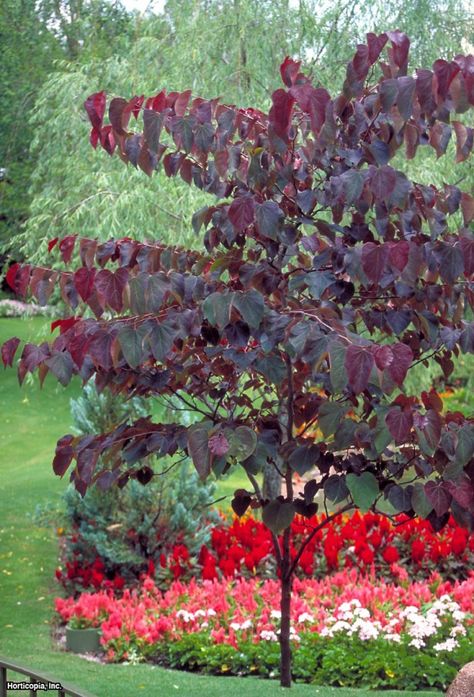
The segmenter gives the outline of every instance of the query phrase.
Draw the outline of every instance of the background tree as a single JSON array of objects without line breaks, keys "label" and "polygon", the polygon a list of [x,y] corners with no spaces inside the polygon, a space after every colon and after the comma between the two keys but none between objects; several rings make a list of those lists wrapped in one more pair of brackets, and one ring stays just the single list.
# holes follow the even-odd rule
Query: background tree
[{"label": "background tree", "polygon": [[[101,62],[111,55],[124,53],[131,34],[132,18],[118,2],[111,3],[95,0],[43,0],[37,3],[26,0],[5,0],[0,7],[0,38],[3,50],[0,104],[0,208],[0,247],[7,251],[14,246],[12,242],[28,219],[31,196],[30,186],[32,173],[36,166],[35,153],[30,151],[30,145],[36,134],[39,122],[31,118],[36,111],[35,103],[51,73],[68,72],[72,63],[78,66],[84,62]],[[68,154],[69,141],[66,135],[61,146]]]},{"label": "background tree", "polygon": [[132,18],[120,1],[114,0],[110,2],[103,0],[40,0],[37,4],[36,11],[39,17],[49,28],[63,49],[66,58],[72,61],[87,58],[100,61],[116,52],[120,52],[120,48],[126,46],[132,24]]},{"label": "background tree", "polygon": [[0,243],[17,234],[26,218],[28,209],[28,182],[33,164],[28,154],[33,132],[32,127],[21,123],[19,114],[27,119],[32,111],[37,92],[37,88],[45,79],[54,58],[60,57],[60,50],[44,22],[40,20],[35,10],[34,4],[25,0],[5,0],[0,6],[0,40],[2,47],[2,87],[0,95],[0,167],[2,173],[0,177]]}]

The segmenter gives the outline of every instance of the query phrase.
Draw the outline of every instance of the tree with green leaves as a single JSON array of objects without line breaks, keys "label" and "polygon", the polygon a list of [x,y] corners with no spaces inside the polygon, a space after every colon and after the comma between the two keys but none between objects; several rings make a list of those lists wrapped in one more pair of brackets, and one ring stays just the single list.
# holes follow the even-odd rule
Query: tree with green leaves
[{"label": "tree with green leaves", "polygon": [[0,42],[2,46],[2,71],[0,99],[0,206],[1,210],[0,223],[0,243],[8,242],[9,238],[18,233],[28,214],[28,181],[33,165],[29,153],[29,148],[33,133],[32,127],[24,124],[33,109],[38,87],[45,80],[54,59],[60,57],[61,53],[60,49],[44,22],[40,20],[35,10],[34,3],[20,0],[4,0],[0,7]]},{"label": "tree with green leaves", "polygon": [[[133,18],[119,2],[111,3],[100,0],[42,0],[36,3],[29,0],[3,0],[0,9],[0,40],[2,47],[2,70],[0,100],[0,249],[19,251],[14,242],[29,218],[31,197],[35,195],[35,190],[30,190],[32,173],[38,167],[36,153],[30,151],[31,142],[35,139],[41,119],[35,121],[33,117],[36,112],[35,102],[41,95],[43,83],[49,79],[52,73],[70,71],[73,64],[78,71],[81,64],[91,61],[98,64],[112,55],[124,54],[132,34]],[[63,133],[62,146],[67,150],[70,144]]]},{"label": "tree with green leaves", "polygon": [[[343,512],[356,508],[425,518],[439,531],[452,514],[461,526],[474,524],[474,418],[445,410],[435,389],[411,395],[406,388],[407,374],[418,364],[438,363],[447,379],[460,355],[474,352],[474,234],[474,198],[453,183],[438,187],[411,180],[395,166],[396,158],[414,159],[421,148],[432,148],[440,158],[454,138],[457,162],[466,161],[473,149],[474,130],[461,120],[474,104],[473,55],[436,60],[430,69],[409,69],[409,39],[400,30],[366,36],[347,66],[341,92],[333,95],[300,72],[300,62],[286,57],[280,69],[283,85],[272,93],[270,111],[238,107],[176,91],[108,99],[104,91],[94,93],[84,102],[91,124],[90,143],[151,176],[161,162],[167,177],[178,177],[214,198],[191,219],[196,233],[204,229],[204,249],[191,250],[125,236],[104,241],[70,235],[48,244],[67,266],[78,253],[71,271],[15,264],[6,279],[19,294],[30,292],[43,305],[56,286],[73,315],[56,323],[61,334],[50,344],[24,345],[18,365],[19,382],[36,369],[42,381],[49,371],[64,385],[76,374],[99,388],[128,396],[173,397],[200,420],[193,423],[158,423],[150,416],[86,437],[64,436],[58,443],[52,468],[61,477],[68,471],[79,494],[93,485],[106,489],[150,476],[148,458],[189,454],[202,479],[241,467],[249,480],[248,488],[235,491],[232,506],[238,516],[253,507],[271,532],[281,587],[281,685],[291,686],[290,608],[293,576],[305,549],[318,531]],[[319,508],[325,515],[297,548],[290,533],[294,516],[311,517]],[[284,494],[270,497],[261,491],[259,474],[268,465],[280,476]],[[13,337],[2,346],[3,363],[11,366],[20,341]],[[296,475],[305,477],[304,487],[297,488]]]}]

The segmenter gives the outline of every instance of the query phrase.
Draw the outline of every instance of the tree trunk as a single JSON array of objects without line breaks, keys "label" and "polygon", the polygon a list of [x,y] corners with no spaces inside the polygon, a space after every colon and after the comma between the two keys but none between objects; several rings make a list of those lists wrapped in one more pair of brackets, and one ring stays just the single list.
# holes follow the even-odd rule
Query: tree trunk
[{"label": "tree trunk", "polygon": [[272,462],[266,462],[263,466],[262,494],[264,499],[273,500],[277,498],[281,493],[282,483],[282,479],[280,474]]},{"label": "tree trunk", "polygon": [[291,687],[291,667],[292,669],[290,638],[291,612],[292,575],[289,572],[291,562],[290,553],[290,532],[288,528],[284,533],[283,548],[283,555],[281,567],[281,580],[280,587],[281,591],[280,606],[281,611],[280,642],[280,685],[287,688]]}]

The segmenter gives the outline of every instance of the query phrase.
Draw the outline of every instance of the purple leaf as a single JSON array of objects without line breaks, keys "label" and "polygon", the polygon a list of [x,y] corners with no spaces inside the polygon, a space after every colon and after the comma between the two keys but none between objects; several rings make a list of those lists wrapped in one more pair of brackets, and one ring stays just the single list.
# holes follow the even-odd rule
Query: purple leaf
[{"label": "purple leaf", "polygon": [[86,110],[93,128],[99,131],[102,125],[106,102],[106,95],[104,91],[101,92],[95,93],[89,96],[84,103],[84,106]]},{"label": "purple leaf", "polygon": [[230,206],[228,212],[228,217],[237,232],[243,232],[248,226],[254,222],[255,212],[255,206],[253,197],[250,194],[237,197]]},{"label": "purple leaf", "polygon": [[385,269],[389,256],[389,247],[383,244],[376,244],[372,242],[367,242],[362,249],[362,267],[369,280],[375,283],[379,283]]},{"label": "purple leaf", "polygon": [[102,270],[96,275],[95,285],[98,292],[102,295],[109,307],[119,312],[123,309],[123,292],[127,283],[128,277],[128,271],[124,268],[119,268],[115,273],[108,270]]},{"label": "purple leaf", "polygon": [[445,486],[456,502],[466,510],[472,510],[474,507],[474,485],[471,479],[464,473],[461,477],[454,482],[450,481],[445,482]]},{"label": "purple leaf", "polygon": [[394,359],[394,356],[390,346],[386,345],[376,347],[373,353],[376,365],[381,370],[383,370],[389,366],[390,366]]},{"label": "purple leaf", "polygon": [[402,272],[406,266],[408,262],[410,249],[410,244],[405,240],[394,242],[395,243],[389,243],[389,263],[393,266],[399,271]]},{"label": "purple leaf", "polygon": [[298,74],[301,63],[300,61],[296,61],[291,58],[287,56],[283,62],[280,66],[280,73],[283,81],[286,86],[290,87],[294,85]]},{"label": "purple leaf", "polygon": [[398,91],[397,106],[401,116],[405,120],[409,119],[413,112],[413,107],[416,84],[414,78],[407,76],[398,78]]},{"label": "purple leaf", "polygon": [[448,512],[452,497],[447,485],[445,482],[428,481],[424,487],[425,493],[428,499],[433,506],[435,513],[439,517]]},{"label": "purple leaf", "polygon": [[387,369],[390,376],[395,383],[400,386],[402,385],[409,367],[413,360],[413,354],[410,347],[403,343],[397,343],[390,346],[393,356],[393,360]]},{"label": "purple leaf", "polygon": [[377,36],[376,34],[372,33],[368,33],[366,36],[368,48],[368,56],[369,62],[372,66],[378,58],[379,58],[380,54],[388,40],[388,37],[386,33],[383,33]]},{"label": "purple leaf", "polygon": [[9,366],[12,367],[14,357],[17,349],[20,343],[20,339],[14,337],[4,342],[1,348],[2,361],[5,367]]},{"label": "purple leaf", "polygon": [[222,456],[226,455],[229,450],[229,443],[226,437],[223,432],[218,432],[210,437],[208,441],[208,446],[210,452],[217,456]]},{"label": "purple leaf", "polygon": [[282,89],[277,89],[272,95],[272,106],[269,113],[269,121],[276,135],[286,142],[291,121],[292,111],[295,100],[289,93]]},{"label": "purple leaf", "polygon": [[374,357],[368,348],[352,345],[347,350],[345,361],[345,366],[349,380],[349,384],[356,394],[365,390],[367,386],[371,371],[374,365]]},{"label": "purple leaf", "polygon": [[60,439],[57,443],[54,460],[53,461],[53,470],[55,474],[61,477],[65,474],[74,456],[74,450],[71,444],[73,441],[73,435],[66,435]]},{"label": "purple leaf", "polygon": [[375,198],[379,201],[384,201],[389,198],[395,187],[397,180],[397,176],[395,171],[392,167],[385,165],[379,168],[372,168],[372,172],[370,180],[370,187]]},{"label": "purple leaf", "polygon": [[413,425],[413,416],[410,410],[403,410],[397,406],[390,409],[385,419],[387,425],[390,432],[394,439],[396,444],[401,444],[405,442],[409,439],[411,429]]},{"label": "purple leaf", "polygon": [[392,48],[388,51],[395,64],[399,69],[399,74],[402,75],[406,74],[408,59],[408,53],[410,44],[410,40],[403,32],[396,30],[397,31],[386,32],[392,44]]}]

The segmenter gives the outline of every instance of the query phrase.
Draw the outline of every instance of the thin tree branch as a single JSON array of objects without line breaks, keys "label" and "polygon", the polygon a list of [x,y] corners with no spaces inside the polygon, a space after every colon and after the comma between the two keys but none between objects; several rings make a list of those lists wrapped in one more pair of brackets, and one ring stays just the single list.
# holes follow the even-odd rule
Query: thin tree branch
[{"label": "thin tree branch", "polygon": [[215,505],[216,504],[229,498],[229,495],[225,495],[220,497],[219,498],[214,500],[208,504],[206,504],[206,507],[210,507]]},{"label": "thin tree branch", "polygon": [[82,200],[70,207],[64,211],[54,216],[53,223],[68,215],[69,214],[74,212],[94,198],[104,195],[115,196],[120,196],[120,192],[115,192],[108,190],[103,190],[91,195]]},{"label": "thin tree branch", "polygon": [[214,421],[212,413],[209,413],[203,410],[198,407],[193,403],[188,402],[179,392],[171,387],[169,387],[170,391],[179,399],[188,406],[191,411],[195,411],[202,414],[208,418]]},{"label": "thin tree branch", "polygon": [[444,347],[440,347],[434,351],[429,355],[421,358],[415,362],[410,365],[408,369],[410,369],[419,364],[425,362],[423,361],[428,360],[439,353],[444,349]]},{"label": "thin tree branch", "polygon": [[287,409],[288,412],[287,417],[287,440],[289,441],[293,440],[294,409],[294,391],[293,380],[292,367],[291,360],[288,354],[285,354],[285,361],[287,369],[288,388]]},{"label": "thin tree branch", "polygon": [[347,505],[338,511],[332,514],[323,521],[318,525],[317,525],[303,542],[299,550],[290,567],[289,571],[289,575],[293,574],[305,549],[319,531],[327,525],[338,516],[347,511],[353,509],[353,503]]}]

